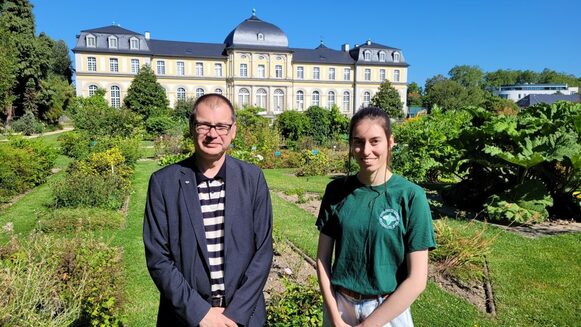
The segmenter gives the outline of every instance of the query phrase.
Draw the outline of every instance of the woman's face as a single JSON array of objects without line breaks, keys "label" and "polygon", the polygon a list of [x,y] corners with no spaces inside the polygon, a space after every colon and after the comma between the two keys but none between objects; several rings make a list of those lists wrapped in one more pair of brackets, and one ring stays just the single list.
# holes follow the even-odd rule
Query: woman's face
[{"label": "woman's face", "polygon": [[381,119],[371,119],[365,118],[355,125],[352,136],[352,154],[357,161],[360,167],[360,171],[368,173],[373,173],[386,170],[388,158],[388,150],[393,143],[393,136],[387,138]]}]

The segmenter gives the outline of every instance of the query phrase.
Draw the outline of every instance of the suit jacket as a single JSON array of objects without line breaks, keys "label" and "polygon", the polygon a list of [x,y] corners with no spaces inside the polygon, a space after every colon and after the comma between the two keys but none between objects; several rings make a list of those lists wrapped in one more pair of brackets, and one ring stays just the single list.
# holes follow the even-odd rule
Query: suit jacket
[{"label": "suit jacket", "polygon": [[[209,300],[211,295],[209,264],[206,240],[197,190],[197,184],[193,168],[193,156],[183,161],[166,167],[154,173],[150,178],[145,213],[143,235],[148,270],[160,293],[160,301],[157,326],[197,326],[210,308]],[[264,326],[266,319],[265,303],[262,291],[267,279],[272,260],[272,208],[267,185],[261,170],[257,167],[227,156],[224,163],[226,167],[224,241],[224,275],[226,308],[223,314],[243,326]]]}]

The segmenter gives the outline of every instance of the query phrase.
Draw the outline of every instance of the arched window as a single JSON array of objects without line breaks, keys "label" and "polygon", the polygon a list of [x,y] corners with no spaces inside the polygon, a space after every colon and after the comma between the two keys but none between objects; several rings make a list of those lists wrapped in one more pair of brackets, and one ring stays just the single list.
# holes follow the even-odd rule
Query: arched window
[{"label": "arched window", "polygon": [[343,94],[343,111],[348,112],[350,108],[350,93],[347,91],[346,90]]},{"label": "arched window", "polygon": [[266,106],[267,92],[265,89],[261,88],[257,90],[256,97],[256,105],[261,108],[266,109]]},{"label": "arched window", "polygon": [[249,90],[245,88],[242,88],[239,90],[238,103],[241,106],[245,106],[249,104],[250,94]]},{"label": "arched window", "polygon": [[284,109],[284,93],[282,90],[278,89],[277,88],[274,92],[274,111],[277,112],[282,112]]},{"label": "arched window", "polygon": [[138,50],[139,48],[139,39],[135,37],[131,37],[129,41],[130,44],[129,45],[131,50]]},{"label": "arched window", "polygon": [[218,88],[216,88],[214,92],[214,93],[219,94],[223,94],[223,93],[222,89]]},{"label": "arched window", "polygon": [[118,47],[118,41],[117,37],[113,36],[109,36],[108,39],[108,47],[112,49],[117,49]]},{"label": "arched window", "polygon": [[196,98],[198,98],[204,95],[205,93],[203,88],[197,88],[196,91]]},{"label": "arched window", "polygon": [[364,60],[366,61],[370,61],[371,59],[371,52],[369,50],[365,50],[367,51],[364,51]]},{"label": "arched window", "polygon": [[90,97],[94,95],[98,88],[96,85],[89,85],[88,90],[88,96]]},{"label": "arched window", "polygon": [[319,106],[320,102],[320,93],[318,91],[314,91],[312,94],[312,105],[315,106]]},{"label": "arched window", "polygon": [[86,46],[89,47],[96,47],[96,39],[94,35],[87,35],[86,38]]},{"label": "arched window", "polygon": [[363,101],[363,107],[367,107],[369,106],[371,97],[370,92],[366,92],[368,91],[364,92]]},{"label": "arched window", "polygon": [[400,54],[398,52],[394,52],[393,57],[394,62],[400,62]]},{"label": "arched window", "polygon": [[329,91],[328,96],[328,107],[331,108],[335,103],[335,92],[331,91]]},{"label": "arched window", "polygon": [[304,92],[300,90],[296,92],[296,105],[298,110],[303,110],[304,108]]},{"label": "arched window", "polygon": [[181,87],[177,89],[177,100],[180,101],[184,101],[186,98],[186,89]]},{"label": "arched window", "polygon": [[114,86],[116,85],[112,86],[111,85],[110,92],[111,106],[115,108],[120,108],[120,90],[119,86]]},{"label": "arched window", "polygon": [[385,52],[381,51],[380,53],[379,51],[379,61],[381,62],[385,62],[386,60],[386,56]]}]

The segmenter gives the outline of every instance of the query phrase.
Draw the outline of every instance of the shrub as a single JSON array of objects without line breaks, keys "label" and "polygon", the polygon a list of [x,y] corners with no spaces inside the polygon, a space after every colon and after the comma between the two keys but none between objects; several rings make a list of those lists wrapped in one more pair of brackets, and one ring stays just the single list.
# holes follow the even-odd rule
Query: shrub
[{"label": "shrub", "polygon": [[146,131],[150,134],[154,135],[158,135],[169,134],[173,131],[179,131],[179,122],[166,115],[158,116],[149,117],[145,122]]},{"label": "shrub", "polygon": [[285,111],[276,117],[276,124],[281,134],[285,139],[293,141],[297,141],[300,137],[305,135],[308,130],[310,126],[310,122],[307,116],[303,113],[296,111]]},{"label": "shrub", "polygon": [[20,132],[25,135],[39,134],[44,132],[44,125],[38,120],[32,112],[26,112],[22,117],[12,122],[12,129],[16,132]]},{"label": "shrub", "polygon": [[74,171],[67,174],[64,179],[56,182],[52,185],[52,191],[54,199],[54,204],[56,208],[71,207],[94,207],[107,208],[117,210],[121,207],[128,193],[126,189],[120,189],[118,179],[110,175],[103,176],[97,175],[85,174],[79,171]]},{"label": "shrub", "polygon": [[542,222],[548,218],[548,213],[547,208],[553,205],[552,199],[545,187],[540,181],[530,180],[516,186],[516,187],[499,195],[493,195],[490,199],[489,204],[485,205],[489,218],[494,221],[509,222],[515,222],[521,224],[532,224]]},{"label": "shrub", "polygon": [[13,238],[10,242],[0,246],[0,288],[3,294],[0,298],[0,326],[117,326],[122,325],[119,319],[123,293],[122,264],[122,253],[120,249],[108,246],[101,241],[85,235],[71,238],[60,238],[39,234],[32,234],[24,239]]},{"label": "shrub", "polygon": [[141,139],[138,137],[127,138],[119,136],[105,136],[93,137],[86,133],[73,131],[62,135],[58,138],[61,146],[61,152],[65,155],[78,159],[86,159],[91,153],[102,152],[114,147],[118,148],[125,159],[125,163],[129,166],[134,166],[138,159],[141,158],[141,152],[140,145]]},{"label": "shrub", "polygon": [[159,161],[159,165],[161,166],[165,166],[176,163],[185,159],[189,157],[191,155],[189,154],[169,154],[171,155],[162,156]]},{"label": "shrub", "polygon": [[301,161],[296,172],[296,176],[319,176],[326,175],[330,173],[340,173],[345,172],[345,162],[346,154],[343,152],[338,152],[321,149],[316,151],[316,155],[314,150],[304,150],[300,152],[300,159]]},{"label": "shrub", "polygon": [[292,281],[284,277],[282,281],[285,287],[285,291],[281,294],[277,294],[273,296],[268,307],[267,322],[267,326],[278,327],[311,326],[321,326],[322,322],[322,298],[319,291],[317,282],[311,278],[306,285],[300,284]]},{"label": "shrub", "polygon": [[121,229],[124,223],[124,215],[120,212],[107,209],[93,208],[63,208],[53,210],[44,217],[39,220],[38,225],[38,229],[44,232],[54,232],[58,233],[80,231],[91,231],[107,229]]}]

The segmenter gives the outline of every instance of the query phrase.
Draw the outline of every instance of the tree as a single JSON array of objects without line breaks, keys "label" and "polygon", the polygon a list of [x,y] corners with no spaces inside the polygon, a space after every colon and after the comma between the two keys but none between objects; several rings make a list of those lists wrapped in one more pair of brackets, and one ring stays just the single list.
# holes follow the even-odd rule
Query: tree
[{"label": "tree", "polygon": [[12,45],[8,38],[8,33],[0,27],[0,118],[6,119],[6,124],[9,125],[12,119],[13,113],[13,102],[15,98],[12,92],[13,87],[16,85],[16,67],[17,59],[16,54]]},{"label": "tree", "polygon": [[500,69],[494,72],[489,72],[485,74],[484,79],[486,86],[493,87],[497,88],[503,85],[511,85],[516,83],[519,73],[518,71],[508,70],[502,70]]},{"label": "tree", "polygon": [[457,82],[466,88],[480,88],[483,82],[483,78],[484,74],[478,66],[461,65],[459,66],[454,66],[449,72],[450,79]]},{"label": "tree", "polygon": [[344,135],[348,133],[349,123],[350,123],[350,119],[340,112],[339,107],[334,103],[329,112],[330,126],[331,137],[334,139],[338,139],[342,134]]},{"label": "tree", "polygon": [[41,81],[41,89],[38,98],[38,117],[50,124],[57,124],[59,119],[67,108],[74,97],[74,91],[72,87],[63,76],[55,75],[51,75],[45,80]]},{"label": "tree", "polygon": [[318,106],[310,106],[304,114],[308,117],[310,124],[310,128],[308,131],[308,135],[312,136],[314,140],[319,144],[324,144],[328,139],[331,131],[330,128],[330,118],[329,111]]},{"label": "tree", "polygon": [[390,82],[386,79],[380,86],[378,92],[372,97],[371,102],[372,105],[380,108],[387,112],[388,116],[392,118],[403,118],[404,114],[402,110],[403,106],[399,93],[396,89],[392,87]]},{"label": "tree", "polygon": [[422,106],[422,89],[418,85],[416,82],[413,82],[408,85],[407,93],[407,97],[408,105],[411,106]]},{"label": "tree", "polygon": [[167,108],[169,103],[164,88],[157,81],[155,74],[149,65],[144,65],[140,70],[133,80],[127,92],[127,95],[124,100],[124,103],[127,108],[144,116],[144,120],[151,116],[164,112]]},{"label": "tree", "polygon": [[284,112],[277,116],[276,124],[281,134],[285,139],[293,141],[297,141],[300,137],[304,136],[309,129],[310,125],[309,118],[303,113],[296,111],[290,110]]},{"label": "tree", "polygon": [[446,80],[437,81],[428,88],[425,95],[425,104],[432,108],[437,105],[445,110],[455,109],[459,109],[467,104],[468,95],[466,89],[457,82],[455,81],[446,79]]},{"label": "tree", "polygon": [[434,85],[438,82],[447,80],[449,79],[439,73],[431,78],[427,79],[425,83],[424,94],[424,95],[428,94],[428,93],[433,86]]},{"label": "tree", "polygon": [[52,52],[50,66],[50,72],[56,75],[61,76],[70,84],[72,81],[72,69],[71,67],[72,63],[69,54],[69,50],[66,44],[63,40],[59,40],[54,42],[52,48]]}]

